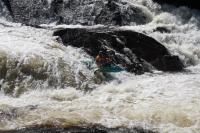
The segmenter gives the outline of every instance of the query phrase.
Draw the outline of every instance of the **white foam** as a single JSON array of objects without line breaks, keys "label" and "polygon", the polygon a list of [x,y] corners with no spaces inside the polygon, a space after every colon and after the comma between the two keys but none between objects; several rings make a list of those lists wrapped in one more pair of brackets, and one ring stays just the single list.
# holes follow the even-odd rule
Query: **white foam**
[{"label": "white foam", "polygon": [[[166,6],[164,11],[162,11],[158,6],[157,9],[154,13],[154,17],[152,22],[145,25],[131,26],[125,26],[121,28],[124,29],[128,29],[137,31],[148,35],[151,36],[160,42],[167,47],[170,51],[172,53],[176,55],[179,55],[181,59],[182,59],[186,66],[195,65],[199,64],[200,62],[199,49],[200,34],[199,27],[200,14],[198,11],[189,9],[189,8],[184,7],[176,8],[170,6],[164,5]],[[162,33],[153,31],[158,27],[160,27],[168,29],[171,33]]]},{"label": "white foam", "polygon": [[[161,72],[147,73],[140,76],[136,76],[125,72],[121,73],[111,74],[116,78],[108,83],[97,86],[92,92],[85,93],[72,87],[54,89],[50,88],[32,90],[28,91],[19,97],[15,98],[5,95],[0,91],[0,110],[16,108],[18,112],[18,117],[11,120],[4,121],[0,121],[0,129],[4,129],[21,128],[28,125],[52,123],[59,125],[77,125],[85,123],[99,123],[109,127],[123,126],[128,127],[138,125],[147,128],[162,132],[185,133],[200,132],[200,82],[200,66],[199,62],[200,56],[199,41],[200,43],[199,28],[199,12],[185,8],[178,8],[170,7],[172,11],[167,11],[151,1],[145,0],[133,0],[140,4],[148,8],[153,14],[153,20],[150,24],[135,26],[126,26],[121,28],[135,30],[153,37],[162,43],[173,53],[179,55],[188,67],[186,72],[176,73],[165,73]],[[92,58],[80,49],[70,47],[65,47],[57,43],[52,36],[52,31],[45,29],[37,29],[16,24],[4,22],[1,20],[4,26],[0,24],[0,50],[13,57],[23,58],[32,54],[42,56],[46,61],[51,62],[59,58],[63,58],[67,63],[71,65],[75,72],[79,70],[83,71],[88,77],[93,74],[80,62],[84,60],[89,60]],[[170,30],[172,33],[166,33],[152,32],[157,27],[164,27]],[[79,27],[83,26],[69,26],[63,25],[61,26],[56,26],[55,29]],[[183,11],[190,12],[185,15],[179,13]],[[35,109],[28,109],[30,105],[35,107]],[[9,26],[7,28],[5,24]]]},{"label": "white foam", "polygon": [[[199,83],[200,74],[168,74],[154,75],[132,76],[124,73],[116,76],[120,78],[121,83],[114,81],[106,85],[102,85],[91,93],[85,94],[72,88],[68,88],[59,90],[32,91],[23,95],[18,99],[1,97],[1,104],[22,108],[29,105],[39,105],[37,110],[25,112],[28,118],[30,114],[34,118],[39,115],[41,117],[36,119],[29,119],[29,124],[36,122],[34,121],[42,122],[41,119],[51,120],[52,117],[58,120],[62,118],[68,123],[68,122],[76,120],[75,124],[79,124],[79,121],[84,121],[90,123],[100,123],[106,126],[111,127],[119,126],[123,125],[128,127],[135,124],[142,125],[149,127],[153,127],[158,130],[167,132],[170,131],[180,132],[181,131],[186,132],[191,130],[195,131],[199,131],[197,126],[199,121],[200,116],[199,111],[200,101],[199,94],[200,96]],[[21,126],[16,119],[15,127],[19,127]],[[28,122],[25,118],[19,120],[21,121]],[[43,116],[42,115],[45,111],[47,115]],[[34,111],[39,112],[39,114],[35,114]],[[79,118],[76,118],[78,114]]]}]

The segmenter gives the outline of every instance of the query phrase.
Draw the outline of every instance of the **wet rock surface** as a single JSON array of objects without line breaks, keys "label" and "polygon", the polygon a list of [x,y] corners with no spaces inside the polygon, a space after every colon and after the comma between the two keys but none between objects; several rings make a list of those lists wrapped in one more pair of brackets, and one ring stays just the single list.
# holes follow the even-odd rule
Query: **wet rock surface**
[{"label": "wet rock surface", "polygon": [[151,71],[151,65],[153,65],[156,69],[166,71],[179,71],[183,69],[183,66],[179,58],[179,57],[171,55],[167,49],[164,46],[154,39],[141,33],[136,32],[128,30],[122,30],[114,28],[104,27],[99,28],[71,28],[60,30],[54,32],[54,36],[59,36],[62,40],[65,45],[70,45],[83,48],[87,53],[91,55],[95,58],[102,47],[106,47],[107,49],[111,49],[116,52],[115,56],[113,58],[116,64],[123,66],[127,71],[136,73],[137,74],[141,74],[147,71]]},{"label": "wet rock surface", "polygon": [[37,133],[55,133],[156,133],[156,132],[144,129],[140,127],[128,128],[123,127],[113,128],[107,128],[103,126],[99,125],[94,125],[90,126],[74,126],[66,128],[60,128],[42,127],[38,127],[26,128],[19,130],[4,131],[4,133]]},{"label": "wet rock surface", "polygon": [[38,25],[42,23],[50,23],[51,21],[50,16],[51,14],[48,3],[46,0],[23,0],[25,1],[17,0],[7,0],[9,1],[5,2],[8,8],[9,6],[10,10],[10,11],[12,15],[14,22],[18,22],[29,25]]},{"label": "wet rock surface", "polygon": [[73,24],[92,25],[96,24],[113,25],[120,25],[141,24],[149,23],[152,19],[150,13],[142,8],[129,3],[118,0],[113,1],[109,0],[80,0],[82,1],[76,0],[70,0],[66,1],[62,0],[51,0],[53,1],[45,0],[3,0],[3,1],[10,12],[15,22],[18,22],[29,25],[37,25],[47,23],[56,22],[59,24],[63,23],[66,24]]}]

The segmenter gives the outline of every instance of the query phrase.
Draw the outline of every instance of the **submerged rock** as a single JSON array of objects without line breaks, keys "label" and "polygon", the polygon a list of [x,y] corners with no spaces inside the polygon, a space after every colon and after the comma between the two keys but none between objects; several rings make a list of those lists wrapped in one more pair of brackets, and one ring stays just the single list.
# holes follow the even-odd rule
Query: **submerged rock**
[{"label": "submerged rock", "polygon": [[166,33],[170,33],[172,32],[168,29],[164,27],[157,27],[152,31],[155,32]]},{"label": "submerged rock", "polygon": [[89,54],[95,58],[102,47],[103,46],[116,52],[116,54],[113,58],[116,64],[123,66],[127,71],[136,73],[137,74],[141,74],[147,71],[151,71],[151,65],[153,65],[156,69],[166,71],[179,71],[183,69],[182,63],[177,56],[172,56],[169,52],[164,46],[154,39],[141,33],[129,30],[123,30],[112,28],[107,27],[91,28],[86,28],[70,28],[59,30],[54,32],[54,36],[60,36],[62,40],[65,45],[71,45],[77,47],[81,47]]},{"label": "submerged rock", "polygon": [[46,127],[37,127],[25,128],[20,130],[16,130],[4,131],[4,133],[36,133],[34,132],[41,133],[47,132],[50,133],[158,133],[150,130],[144,129],[140,127],[129,128],[123,127],[111,128],[107,128],[103,126],[99,125],[89,125],[87,126],[73,126],[65,128],[60,128],[52,127],[52,128],[48,126]]},{"label": "submerged rock", "polygon": [[113,1],[109,0],[67,0],[68,1],[60,0],[50,0],[52,1],[46,0],[3,0],[13,17],[14,21],[33,26],[36,25],[53,22],[68,24],[73,24],[92,25],[96,24],[113,25],[120,25],[141,24],[149,23],[152,19],[151,13],[146,9],[121,0],[117,0]]}]

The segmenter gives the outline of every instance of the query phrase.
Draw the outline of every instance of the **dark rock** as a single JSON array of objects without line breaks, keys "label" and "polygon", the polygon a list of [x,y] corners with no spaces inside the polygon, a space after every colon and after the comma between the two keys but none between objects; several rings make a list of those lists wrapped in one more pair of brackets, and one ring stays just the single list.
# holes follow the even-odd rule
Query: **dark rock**
[{"label": "dark rock", "polygon": [[[160,67],[162,67],[163,70],[168,71],[181,71],[183,68],[184,67],[180,60],[178,56],[172,56],[166,55],[161,58],[159,58],[154,62],[155,64],[155,66]],[[158,62],[160,63],[157,63]],[[157,66],[158,65],[160,66]]]},{"label": "dark rock", "polygon": [[172,32],[168,29],[164,27],[158,27],[152,31],[154,32],[167,33],[168,33]]},{"label": "dark rock", "polygon": [[138,24],[144,24],[151,21],[151,17],[146,14],[139,8],[133,5],[129,5],[129,4],[118,1],[114,1],[108,0],[108,2],[105,6],[101,11],[99,15],[96,17],[94,22],[97,24],[104,24],[111,25],[109,24],[116,25],[120,25],[118,26],[126,25],[130,25],[132,22]]},{"label": "dark rock", "polygon": [[60,36],[62,40],[65,45],[71,45],[77,47],[82,47],[89,54],[95,58],[100,50],[102,46],[107,47],[107,49],[112,49],[116,52],[116,56],[112,59],[114,59],[116,63],[124,67],[127,71],[136,73],[137,74],[141,74],[146,71],[150,71],[150,67],[146,64],[151,64],[159,70],[167,71],[171,71],[182,70],[183,68],[182,64],[178,57],[173,57],[164,46],[154,39],[141,33],[136,32],[128,30],[122,30],[106,27],[102,27],[100,28],[71,28],[55,31],[54,34],[56,36]]},{"label": "dark rock", "polygon": [[152,20],[151,15],[142,9],[142,8],[129,3],[123,2],[121,0],[117,0],[113,1],[107,0],[102,1],[102,0],[83,0],[79,1],[77,0],[70,0],[66,1],[62,0],[53,0],[50,4],[48,0],[3,0],[13,17],[15,22],[19,22],[25,24],[31,25],[35,25],[44,24],[52,22],[56,22],[59,24],[73,24],[92,25],[96,24],[113,25],[130,25],[131,23],[142,24],[148,23]]},{"label": "dark rock", "polygon": [[4,133],[36,133],[159,133],[150,130],[144,129],[140,127],[128,128],[123,127],[111,128],[107,128],[103,126],[99,125],[95,125],[81,126],[73,126],[65,128],[53,127],[51,127],[47,125],[46,127],[44,126],[38,126],[27,128],[25,128],[17,130],[4,131]]},{"label": "dark rock", "polygon": [[200,5],[198,0],[152,0],[161,4],[168,3],[166,4],[171,4],[177,6],[186,6],[190,8],[199,9],[200,9]]}]

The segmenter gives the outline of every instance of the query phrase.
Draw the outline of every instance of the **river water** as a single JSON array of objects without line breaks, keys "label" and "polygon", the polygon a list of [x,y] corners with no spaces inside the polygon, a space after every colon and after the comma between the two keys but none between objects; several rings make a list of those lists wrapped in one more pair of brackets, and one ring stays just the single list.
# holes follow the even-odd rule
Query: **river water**
[{"label": "river water", "polygon": [[[0,130],[5,130],[18,129],[35,125],[47,125],[67,127],[67,126],[87,124],[100,124],[109,127],[123,126],[128,128],[138,126],[155,131],[166,133],[196,133],[200,132],[200,37],[200,12],[184,7],[177,8],[172,6],[166,5],[161,6],[149,0],[128,0],[133,3],[142,8],[146,12],[150,13],[152,20],[150,23],[143,25],[124,26],[119,28],[141,32],[153,37],[167,47],[171,53],[179,56],[186,66],[184,72],[174,73],[168,73],[154,70],[153,73],[146,73],[142,75],[135,75],[127,72],[115,73],[111,74],[114,79],[97,85],[95,77],[93,73],[83,62],[86,60],[94,60],[81,49],[70,46],[66,47],[54,37],[52,35],[55,28],[54,24],[44,26],[44,29],[39,29],[27,26],[23,26],[22,24],[9,22],[2,17],[0,20],[0,82],[1,86],[0,97]],[[154,30],[158,27],[163,27],[171,31],[167,33],[161,33]],[[69,25],[67,27],[81,27]],[[65,27],[67,26],[61,25],[58,27]],[[95,67],[97,65],[91,64]]]}]

